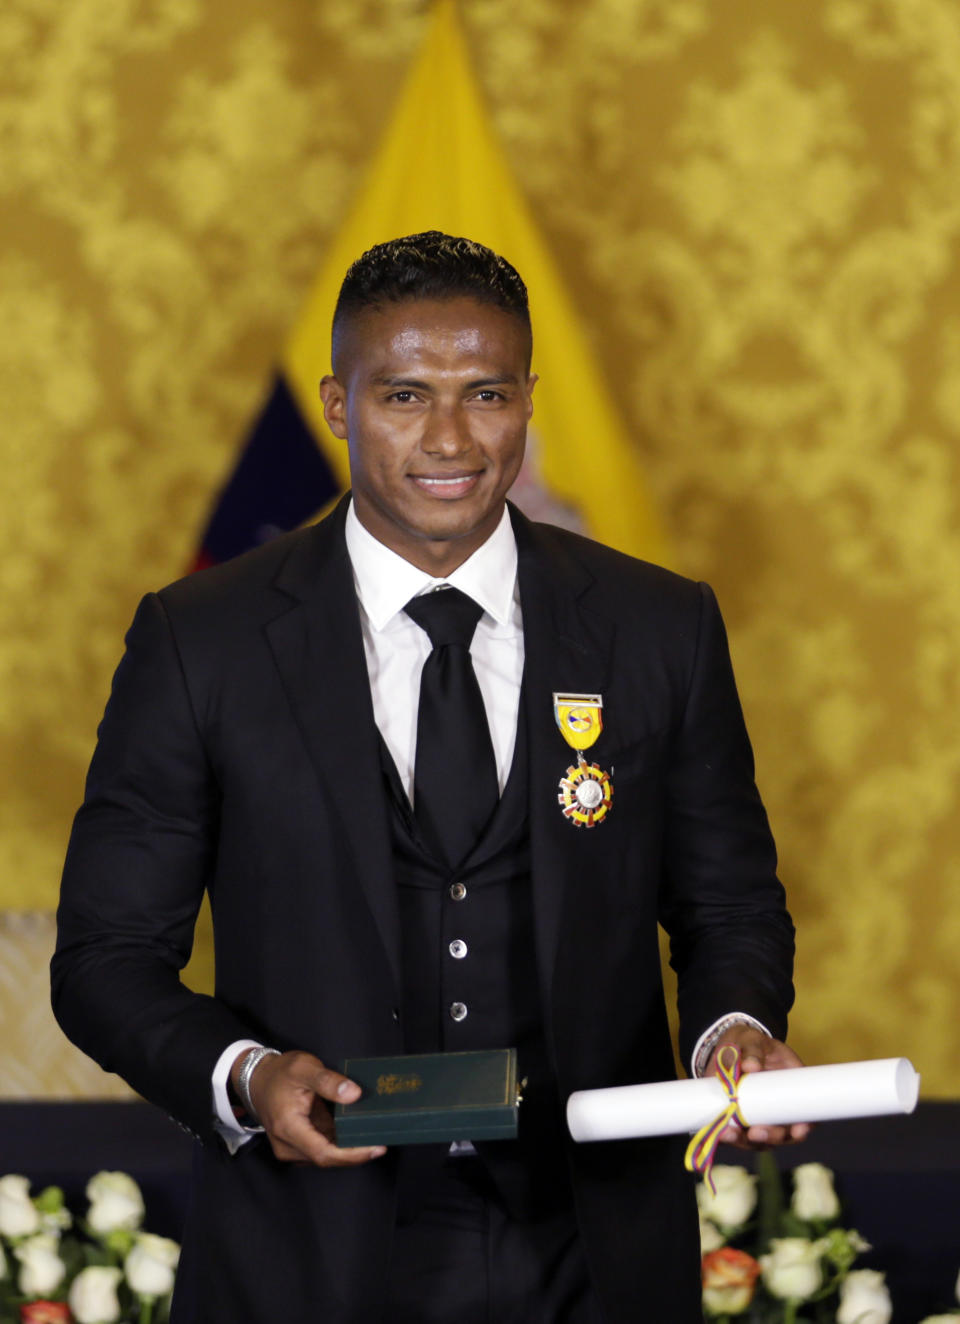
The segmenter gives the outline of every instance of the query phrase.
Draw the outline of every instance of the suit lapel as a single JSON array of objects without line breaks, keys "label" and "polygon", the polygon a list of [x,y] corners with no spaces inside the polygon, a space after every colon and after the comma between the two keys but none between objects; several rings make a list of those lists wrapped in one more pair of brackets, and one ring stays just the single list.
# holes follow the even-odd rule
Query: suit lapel
[{"label": "suit lapel", "polygon": [[[322,787],[332,802],[399,990],[400,984],[400,929],[378,737],[374,720],[355,591],[343,533],[346,505],[343,501],[332,514],[295,545],[274,584],[290,605],[264,628],[299,728]],[[557,803],[558,780],[573,756],[557,730],[552,707],[552,692],[605,692],[616,626],[588,606],[593,577],[552,537],[549,526],[535,526],[510,507],[518,546],[518,572],[523,615],[525,656],[523,687],[528,746],[528,791],[538,966],[545,1006],[549,1006],[569,865],[572,828],[563,819]]]},{"label": "suit lapel", "polygon": [[[592,612],[586,603],[594,578],[559,545],[547,526],[532,525],[510,507],[518,545],[518,568],[525,646],[524,690],[529,756],[528,792],[532,859],[532,879],[538,943],[537,957],[545,1008],[549,1006],[566,889],[569,884],[572,827],[563,819],[557,800],[559,779],[575,756],[557,729],[552,702],[553,692],[603,693],[607,683],[615,628],[613,622]],[[602,837],[595,843],[602,850]]]},{"label": "suit lapel", "polygon": [[266,633],[292,709],[319,780],[334,807],[334,818],[355,861],[355,875],[374,917],[398,990],[400,985],[400,931],[379,751],[355,591],[343,533],[346,505],[346,501],[296,545],[278,575],[274,586],[291,601],[290,607],[266,626]]}]

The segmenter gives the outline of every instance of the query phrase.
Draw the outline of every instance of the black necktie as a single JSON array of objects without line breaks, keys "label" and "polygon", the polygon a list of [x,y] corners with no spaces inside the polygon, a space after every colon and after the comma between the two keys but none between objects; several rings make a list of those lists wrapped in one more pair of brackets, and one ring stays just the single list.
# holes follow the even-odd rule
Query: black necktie
[{"label": "black necktie", "polygon": [[414,809],[417,822],[427,841],[452,868],[459,864],[476,844],[498,802],[499,790],[494,754],[483,701],[468,649],[483,609],[459,589],[445,588],[418,596],[406,604],[405,611],[428,634],[433,648],[423,667],[419,699],[414,784]]}]

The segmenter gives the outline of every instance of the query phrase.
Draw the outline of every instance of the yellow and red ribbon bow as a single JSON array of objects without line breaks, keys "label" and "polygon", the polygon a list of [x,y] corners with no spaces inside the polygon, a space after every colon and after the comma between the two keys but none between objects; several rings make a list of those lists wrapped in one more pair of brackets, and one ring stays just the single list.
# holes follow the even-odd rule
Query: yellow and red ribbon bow
[{"label": "yellow and red ribbon bow", "polygon": [[746,1128],[748,1124],[741,1111],[738,1094],[738,1087],[741,1074],[740,1061],[740,1051],[736,1046],[728,1044],[720,1048],[717,1055],[717,1075],[728,1097],[728,1103],[717,1117],[703,1126],[692,1136],[686,1151],[684,1163],[687,1170],[704,1176],[714,1194],[716,1190],[712,1175],[712,1168],[721,1134],[730,1122],[734,1119]]}]

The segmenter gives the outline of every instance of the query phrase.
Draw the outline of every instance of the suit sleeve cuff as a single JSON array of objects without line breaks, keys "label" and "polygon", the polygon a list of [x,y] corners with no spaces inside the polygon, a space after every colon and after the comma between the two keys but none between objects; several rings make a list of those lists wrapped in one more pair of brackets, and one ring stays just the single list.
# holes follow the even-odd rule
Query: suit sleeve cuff
[{"label": "suit sleeve cuff", "polygon": [[769,1037],[774,1037],[766,1026],[750,1014],[742,1012],[731,1012],[718,1019],[701,1034],[694,1047],[691,1060],[691,1076],[697,1079],[703,1075],[711,1053],[725,1031],[733,1025],[742,1024],[753,1027]]},{"label": "suit sleeve cuff", "polygon": [[213,1125],[225,1143],[229,1152],[233,1154],[256,1135],[262,1133],[262,1128],[247,1128],[236,1118],[229,1100],[227,1086],[232,1065],[242,1051],[262,1046],[257,1040],[241,1039],[231,1043],[218,1058],[212,1076]]}]

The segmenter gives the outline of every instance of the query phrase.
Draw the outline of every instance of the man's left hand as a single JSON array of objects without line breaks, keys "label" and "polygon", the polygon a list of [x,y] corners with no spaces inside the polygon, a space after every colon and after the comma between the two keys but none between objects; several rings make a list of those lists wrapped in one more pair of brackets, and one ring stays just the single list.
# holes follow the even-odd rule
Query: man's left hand
[{"label": "man's left hand", "polygon": [[[716,1074],[718,1053],[723,1046],[732,1045],[739,1049],[741,1073],[746,1074],[759,1071],[800,1067],[804,1064],[788,1045],[769,1036],[752,1026],[741,1024],[732,1026],[725,1031],[712,1053],[705,1072],[706,1076]],[[812,1128],[806,1123],[797,1123],[787,1126],[753,1126],[746,1130],[732,1122],[720,1135],[721,1142],[745,1149],[763,1149],[770,1146],[797,1142],[806,1138]]]}]

